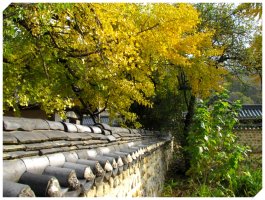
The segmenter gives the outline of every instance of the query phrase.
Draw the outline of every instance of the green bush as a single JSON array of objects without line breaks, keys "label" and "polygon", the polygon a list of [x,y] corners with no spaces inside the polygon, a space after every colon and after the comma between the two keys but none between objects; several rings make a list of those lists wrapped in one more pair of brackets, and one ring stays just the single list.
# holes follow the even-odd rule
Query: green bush
[{"label": "green bush", "polygon": [[[237,114],[240,107],[239,101],[232,104],[225,100],[229,98],[226,92],[221,94],[218,94],[216,100],[210,105],[201,101],[198,105],[195,115],[191,131],[189,134],[188,139],[189,145],[186,150],[190,156],[190,164],[191,166],[187,173],[193,179],[193,184],[198,186],[193,195],[198,196],[236,196],[249,195],[253,191],[244,191],[250,189],[252,178],[249,176],[238,176],[239,163],[245,159],[249,150],[245,147],[236,143],[236,136],[233,132],[233,128],[237,121]],[[244,177],[241,181],[239,177]],[[250,172],[244,172],[247,174]]]},{"label": "green bush", "polygon": [[241,170],[233,180],[233,189],[235,193],[236,196],[252,197],[256,195],[262,188],[262,170],[261,168],[255,169],[249,165],[248,164],[244,164],[241,168],[243,168]]},{"label": "green bush", "polygon": [[241,145],[236,142],[236,136],[233,132],[233,128],[237,120],[237,114],[240,107],[239,101],[232,104],[227,102],[228,95],[224,93],[218,95],[218,98],[210,105],[206,102],[202,102],[198,103],[192,127],[188,137],[189,146],[184,148],[190,157],[190,162],[191,166],[187,173],[188,177],[176,177],[172,172],[170,178],[165,182],[164,191],[162,195],[167,197],[172,196],[214,197],[235,197],[233,196],[248,197],[255,196],[262,188],[262,168],[261,155],[248,154],[249,148]]}]

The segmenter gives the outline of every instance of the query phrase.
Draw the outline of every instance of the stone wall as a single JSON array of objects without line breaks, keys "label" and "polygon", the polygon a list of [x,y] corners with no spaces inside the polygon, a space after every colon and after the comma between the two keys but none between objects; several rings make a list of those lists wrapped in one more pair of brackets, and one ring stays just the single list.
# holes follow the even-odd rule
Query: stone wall
[{"label": "stone wall", "polygon": [[258,128],[260,129],[251,128],[253,129],[247,128],[246,129],[236,130],[235,132],[238,137],[238,141],[240,144],[247,145],[251,147],[253,153],[261,153],[262,151],[262,129]]},{"label": "stone wall", "polygon": [[131,166],[125,171],[124,171],[119,175],[113,178],[112,177],[107,181],[106,179],[100,186],[94,186],[91,190],[84,194],[85,197],[155,197],[160,195],[162,191],[166,172],[170,163],[172,159],[173,151],[172,153],[173,139],[171,142],[167,142],[166,144],[161,146],[153,151],[149,153],[149,155],[141,159],[136,163]]}]

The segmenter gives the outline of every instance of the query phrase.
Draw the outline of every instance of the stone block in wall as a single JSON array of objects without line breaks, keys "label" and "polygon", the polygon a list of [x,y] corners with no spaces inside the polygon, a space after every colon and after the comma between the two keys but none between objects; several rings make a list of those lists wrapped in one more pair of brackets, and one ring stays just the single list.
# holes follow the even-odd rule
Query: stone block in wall
[{"label": "stone block in wall", "polygon": [[163,183],[165,179],[165,175],[166,159],[168,158],[167,154],[169,154],[170,148],[166,149],[161,146],[155,150],[149,155],[145,156],[142,160],[140,160],[132,165],[125,171],[124,171],[119,175],[110,178],[107,182],[103,182],[103,184],[95,189],[93,194],[93,190],[86,196],[93,197],[102,197],[100,196],[109,197],[135,197],[156,196],[160,194],[163,188]]},{"label": "stone block in wall", "polygon": [[121,174],[118,176],[114,177],[113,182],[113,187],[115,188],[119,185],[120,181],[121,178],[122,180],[122,174]]},{"label": "stone block in wall", "polygon": [[96,186],[93,186],[89,191],[84,194],[85,197],[95,197],[96,195]]},{"label": "stone block in wall", "polygon": [[110,184],[109,183],[105,183],[103,186],[104,194],[104,196],[108,195],[110,193],[111,189]]},{"label": "stone block in wall", "polygon": [[111,177],[110,178],[108,181],[111,188],[115,187],[114,186],[114,179],[115,178]]},{"label": "stone block in wall", "polygon": [[131,166],[130,168],[122,173],[123,177],[123,179],[127,179],[130,175],[130,170]]},{"label": "stone block in wall", "polygon": [[134,173],[135,166],[134,165],[130,167],[128,171],[129,171],[129,175],[135,174]]},{"label": "stone block in wall", "polygon": [[103,183],[99,185],[96,187],[96,192],[95,197],[103,197],[104,195],[104,184],[106,183]]}]

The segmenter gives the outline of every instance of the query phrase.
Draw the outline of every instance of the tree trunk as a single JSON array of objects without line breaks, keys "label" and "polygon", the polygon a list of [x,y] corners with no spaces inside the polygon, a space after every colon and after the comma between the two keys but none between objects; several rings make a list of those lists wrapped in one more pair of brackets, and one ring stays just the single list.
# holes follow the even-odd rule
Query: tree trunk
[{"label": "tree trunk", "polygon": [[[194,95],[191,95],[191,97],[188,106],[188,112],[185,119],[184,123],[183,136],[182,143],[182,147],[184,147],[188,146],[188,139],[187,139],[190,129],[192,123],[193,115],[194,117],[195,105],[195,101],[196,99]],[[184,171],[186,172],[190,167],[190,157],[188,153],[184,150],[183,154],[184,154],[185,167]]]}]

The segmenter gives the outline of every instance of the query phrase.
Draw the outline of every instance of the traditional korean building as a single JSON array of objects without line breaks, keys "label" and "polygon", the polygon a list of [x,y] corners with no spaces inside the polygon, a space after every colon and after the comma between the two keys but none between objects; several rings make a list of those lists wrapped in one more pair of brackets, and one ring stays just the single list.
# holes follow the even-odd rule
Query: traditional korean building
[{"label": "traditional korean building", "polygon": [[239,120],[238,124],[234,127],[234,129],[238,137],[238,141],[242,144],[250,146],[253,152],[256,153],[261,153],[262,149],[262,106],[260,103],[259,105],[255,104],[256,105],[242,105],[238,118]]}]

